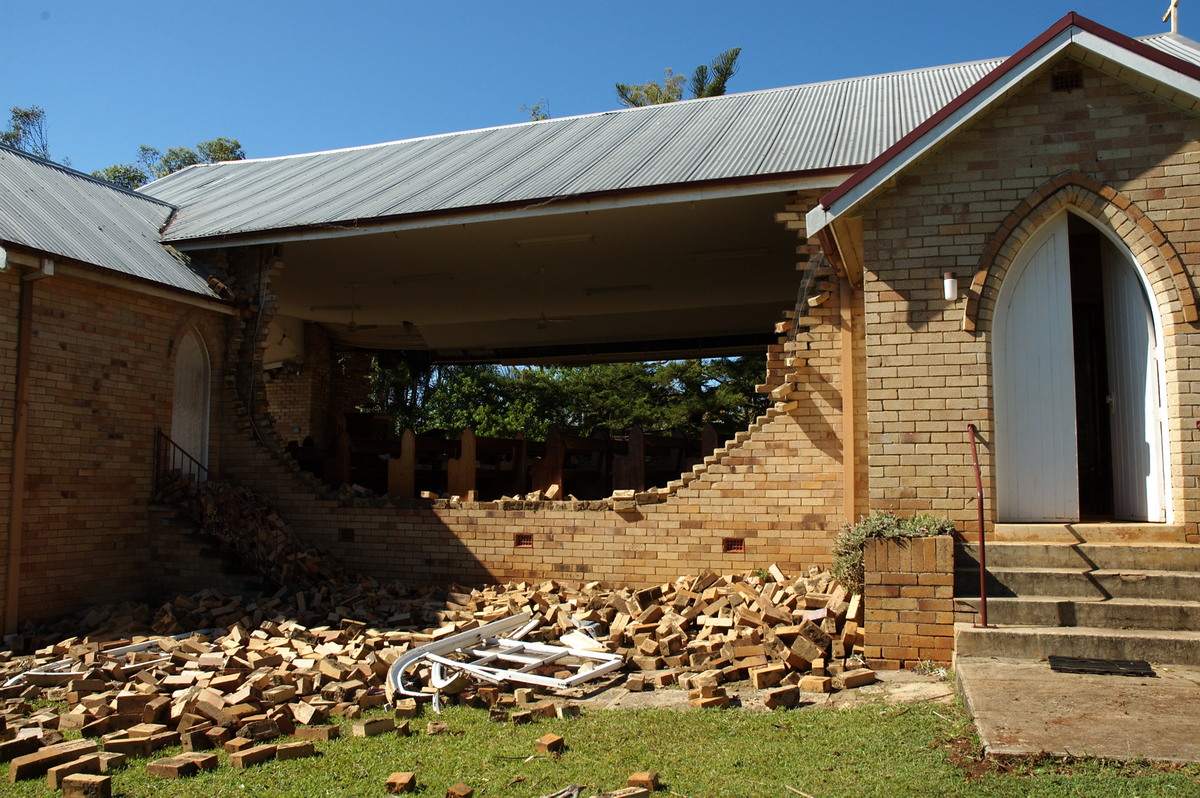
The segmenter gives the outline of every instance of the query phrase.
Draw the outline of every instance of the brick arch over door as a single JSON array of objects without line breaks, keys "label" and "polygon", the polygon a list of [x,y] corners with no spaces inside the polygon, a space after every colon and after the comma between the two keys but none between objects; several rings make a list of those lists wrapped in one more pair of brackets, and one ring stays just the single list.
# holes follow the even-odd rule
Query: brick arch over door
[{"label": "brick arch over door", "polygon": [[973,333],[986,324],[986,317],[994,308],[1000,284],[1018,252],[1045,223],[1066,208],[1088,218],[1098,227],[1107,228],[1124,243],[1145,275],[1165,327],[1180,323],[1196,323],[1200,318],[1196,295],[1179,253],[1160,229],[1141,209],[1119,191],[1080,172],[1063,172],[1045,183],[1015,207],[994,233],[984,250],[972,280],[965,305],[962,328]]},{"label": "brick arch over door", "polygon": [[[1170,474],[1167,452],[1164,329],[1183,323],[1192,293],[1186,279],[1182,293],[1167,262],[1179,254],[1131,203],[1123,208],[1078,183],[1082,175],[1062,175],[1024,203],[1004,225],[977,276],[975,296],[979,326],[988,332],[993,405],[996,507],[998,521],[1077,521],[1087,517],[1156,522],[1171,521]],[[1073,289],[1074,245],[1068,246],[1068,222],[1071,215],[1087,221],[1105,243],[1094,250],[1081,238],[1081,268],[1091,261],[1102,281],[1087,280]],[[1071,321],[1075,302],[1085,322]]]}]

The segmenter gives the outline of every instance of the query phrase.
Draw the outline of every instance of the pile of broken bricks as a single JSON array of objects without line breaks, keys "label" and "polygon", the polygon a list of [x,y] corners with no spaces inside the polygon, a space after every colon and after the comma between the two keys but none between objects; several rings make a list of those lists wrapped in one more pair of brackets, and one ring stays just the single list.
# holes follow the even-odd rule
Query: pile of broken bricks
[{"label": "pile of broken bricks", "polygon": [[[722,685],[747,679],[768,708],[795,706],[803,692],[820,693],[874,682],[874,672],[861,666],[861,604],[821,569],[789,578],[773,565],[768,572],[722,576],[710,571],[655,587],[611,589],[597,582],[575,585],[553,582],[400,593],[394,586],[372,590],[369,582],[277,594],[249,601],[208,591],[164,605],[153,622],[156,628],[173,631],[182,621],[221,632],[152,638],[154,646],[116,656],[111,649],[141,639],[104,640],[76,636],[38,649],[33,656],[0,655],[0,749],[12,781],[44,775],[67,795],[102,795],[101,779],[125,757],[148,758],[163,748],[182,746],[180,755],[150,762],[150,773],[178,778],[217,766],[212,749],[225,749],[231,766],[314,755],[314,744],[338,733],[330,718],[356,719],[355,734],[374,735],[393,718],[360,719],[364,710],[386,704],[385,678],[391,663],[408,650],[516,613],[532,612],[542,623],[529,637],[553,642],[567,634],[573,646],[590,636],[599,646],[626,657],[625,689],[637,691],[677,685],[687,690],[693,707],[726,707],[731,702]],[[564,693],[547,702],[533,689],[471,683],[448,700],[490,709],[493,719],[519,723],[578,710]],[[419,707],[407,698],[394,706],[403,734]],[[60,663],[58,673],[38,675],[50,663]],[[64,742],[63,732],[73,730],[83,738]],[[62,706],[33,708],[37,701],[57,702]]]}]

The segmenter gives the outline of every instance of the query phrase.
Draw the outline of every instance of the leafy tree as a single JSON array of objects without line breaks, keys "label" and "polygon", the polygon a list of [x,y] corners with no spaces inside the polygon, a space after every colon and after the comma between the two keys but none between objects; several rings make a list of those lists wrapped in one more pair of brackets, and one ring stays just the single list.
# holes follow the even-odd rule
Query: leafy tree
[{"label": "leafy tree", "polygon": [[490,365],[437,365],[399,353],[382,353],[377,357],[372,402],[364,409],[391,414],[398,430],[409,426],[422,435],[437,432],[454,433],[467,426],[488,437],[511,437],[519,432],[536,441],[544,438],[551,425],[583,435],[624,430],[635,424],[655,433],[684,432],[696,437],[709,422],[728,437],[747,426],[766,409],[766,399],[753,389],[762,379],[766,364],[764,356],[602,364],[573,367],[541,367],[513,368]]},{"label": "leafy tree", "polygon": [[[690,84],[692,95],[697,98],[721,96],[725,94],[727,81],[736,73],[736,62],[741,50],[738,46],[725,51],[718,55],[708,66],[702,65],[698,66],[694,72]],[[709,72],[711,68],[711,77]]]},{"label": "leafy tree", "polygon": [[[636,107],[673,102],[682,99],[685,77],[680,74],[675,74],[669,68],[665,70],[665,78],[662,84],[653,81],[642,84],[615,84],[618,97],[624,107]],[[722,52],[708,65],[701,65],[696,68],[689,82],[689,89],[693,98],[721,96],[725,93],[728,80],[736,73],[736,64],[741,48],[737,47]]]},{"label": "leafy tree", "polygon": [[541,96],[536,103],[531,106],[525,105],[520,106],[520,110],[529,114],[531,121],[540,121],[550,118],[549,107],[549,101],[545,98]]},{"label": "leafy tree", "polygon": [[36,104],[25,108],[15,106],[10,109],[10,124],[8,129],[0,132],[0,143],[45,159],[50,159],[46,113],[44,109]]},{"label": "leafy tree", "polygon": [[682,99],[682,88],[686,76],[674,74],[668,67],[665,71],[665,77],[662,84],[651,81],[644,84],[629,84],[616,83],[617,96],[625,107],[640,107],[649,105],[670,103]]},{"label": "leafy tree", "polygon": [[133,189],[152,181],[192,165],[245,159],[245,152],[237,139],[219,138],[199,142],[195,150],[185,147],[171,147],[164,152],[147,145],[140,145],[135,163],[116,164],[93,172],[93,176]]},{"label": "leafy tree", "polygon": [[131,190],[135,189],[150,181],[145,171],[131,163],[111,165],[102,170],[93,171],[91,175]]}]

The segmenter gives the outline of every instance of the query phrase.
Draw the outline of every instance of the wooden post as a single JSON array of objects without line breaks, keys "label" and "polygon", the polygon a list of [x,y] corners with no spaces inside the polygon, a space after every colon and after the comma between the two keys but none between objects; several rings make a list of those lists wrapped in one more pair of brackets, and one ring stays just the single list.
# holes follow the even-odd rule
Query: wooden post
[{"label": "wooden post", "polygon": [[393,458],[388,461],[387,481],[387,493],[394,498],[415,498],[416,442],[415,435],[411,428],[406,428],[401,435],[400,458]]},{"label": "wooden post", "polygon": [[855,459],[856,417],[856,405],[852,307],[853,289],[849,280],[845,275],[839,279],[840,318],[842,421],[843,493],[843,514],[849,524],[855,523],[857,503],[857,493]]},{"label": "wooden post", "polygon": [[461,431],[459,438],[459,450],[458,457],[449,458],[447,465],[447,478],[448,492],[452,495],[460,496],[464,499],[473,498],[473,493],[476,489],[476,472],[477,458],[475,434],[472,429],[466,428]]}]

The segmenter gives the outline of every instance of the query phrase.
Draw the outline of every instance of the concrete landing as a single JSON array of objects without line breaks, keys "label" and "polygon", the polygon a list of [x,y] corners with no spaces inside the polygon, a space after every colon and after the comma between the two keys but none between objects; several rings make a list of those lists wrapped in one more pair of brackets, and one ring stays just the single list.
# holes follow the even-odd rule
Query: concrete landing
[{"label": "concrete landing", "polygon": [[1153,664],[1157,678],[1055,673],[1046,661],[960,656],[954,664],[958,687],[976,723],[985,752],[997,756],[1019,756],[1045,754],[1095,757],[1118,760],[1141,759],[1170,762],[1200,762],[1200,668]]}]

